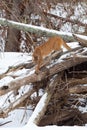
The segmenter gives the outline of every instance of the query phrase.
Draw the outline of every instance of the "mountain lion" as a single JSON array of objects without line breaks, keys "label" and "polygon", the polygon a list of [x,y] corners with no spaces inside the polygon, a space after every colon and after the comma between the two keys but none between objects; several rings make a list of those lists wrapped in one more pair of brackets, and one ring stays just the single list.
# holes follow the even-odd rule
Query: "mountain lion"
[{"label": "mountain lion", "polygon": [[64,42],[62,38],[58,36],[54,36],[54,37],[49,38],[49,40],[37,47],[35,49],[33,53],[33,57],[34,61],[37,65],[35,72],[38,73],[41,66],[43,62],[43,58],[47,56],[51,53],[53,52],[51,51],[58,51],[62,49],[61,47],[64,46],[67,50],[71,50],[71,48]]}]

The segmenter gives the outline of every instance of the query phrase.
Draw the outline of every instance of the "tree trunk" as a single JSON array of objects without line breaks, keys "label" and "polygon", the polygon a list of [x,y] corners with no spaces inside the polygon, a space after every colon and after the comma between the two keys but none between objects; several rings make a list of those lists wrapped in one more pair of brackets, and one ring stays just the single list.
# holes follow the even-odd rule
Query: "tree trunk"
[{"label": "tree trunk", "polygon": [[8,29],[8,33],[7,40],[5,46],[5,52],[19,52],[20,50],[19,46],[21,45],[19,44],[20,38],[20,31],[14,28],[9,27]]},{"label": "tree trunk", "polygon": [[[8,52],[19,52],[20,50],[20,30],[19,30],[15,28],[13,28],[9,26],[8,29],[7,38],[5,47],[5,51]],[[21,0],[17,0],[13,1],[13,3],[11,7],[9,7],[12,12],[7,12],[7,19],[9,16],[11,20],[18,21],[19,15],[20,17],[20,12],[19,7]],[[11,13],[10,15],[8,14]]]}]

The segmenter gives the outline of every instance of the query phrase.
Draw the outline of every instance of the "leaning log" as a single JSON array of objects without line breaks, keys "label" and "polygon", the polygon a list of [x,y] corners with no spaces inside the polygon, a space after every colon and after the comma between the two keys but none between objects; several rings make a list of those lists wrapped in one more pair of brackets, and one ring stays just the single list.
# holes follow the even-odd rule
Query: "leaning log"
[{"label": "leaning log", "polygon": [[53,85],[55,89],[55,87],[56,87],[58,83],[58,78],[61,76],[54,76],[56,77],[52,78],[54,80],[51,80],[51,83],[50,81],[48,85],[45,93],[40,100],[35,109],[32,115],[29,120],[28,124],[33,124],[33,123],[37,125],[38,125],[41,120],[42,119],[44,115],[46,110],[47,110],[47,105],[48,105],[52,95],[53,95],[54,91],[52,91],[53,89]]},{"label": "leaning log", "polygon": [[1,25],[10,27],[20,30],[27,32],[38,34],[38,36],[49,36],[47,37],[58,35],[63,37],[61,38],[65,38],[63,39],[69,42],[70,41],[75,41],[75,40],[72,35],[71,33],[67,33],[67,34],[63,32],[62,33],[58,31],[52,29],[48,29],[43,27],[33,25],[27,24],[16,22],[9,20],[8,20],[4,18],[0,18],[0,23]]}]

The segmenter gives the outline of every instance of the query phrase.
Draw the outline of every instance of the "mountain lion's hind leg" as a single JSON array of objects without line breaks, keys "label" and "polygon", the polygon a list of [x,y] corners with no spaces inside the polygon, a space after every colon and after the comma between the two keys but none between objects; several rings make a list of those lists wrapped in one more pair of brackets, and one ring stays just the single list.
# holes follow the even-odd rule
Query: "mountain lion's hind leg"
[{"label": "mountain lion's hind leg", "polygon": [[43,60],[41,56],[38,56],[38,58],[37,65],[35,69],[35,73],[39,73],[40,71],[41,66],[43,62]]}]

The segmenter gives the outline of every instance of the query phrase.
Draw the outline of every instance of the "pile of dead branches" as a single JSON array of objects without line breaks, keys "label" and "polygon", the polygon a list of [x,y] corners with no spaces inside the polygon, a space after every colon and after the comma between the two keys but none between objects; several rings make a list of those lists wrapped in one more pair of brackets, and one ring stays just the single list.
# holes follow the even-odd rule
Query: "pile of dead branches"
[{"label": "pile of dead branches", "polygon": [[[85,125],[87,122],[87,112],[83,112],[81,108],[85,109],[85,108],[87,104],[87,66],[87,41],[81,39],[73,35],[79,42],[82,47],[76,50],[77,51],[73,50],[72,55],[71,57],[66,57],[68,58],[64,59],[64,63],[58,64],[58,72],[56,76],[56,79],[51,82],[54,82],[50,88],[48,84],[48,88],[47,92],[51,94],[51,98],[50,99],[43,117],[42,118],[39,123],[40,126],[47,125],[60,125],[58,126],[65,125],[71,125],[69,126],[76,125]],[[84,62],[83,60],[84,58]]]},{"label": "pile of dead branches", "polygon": [[[9,76],[10,75],[16,80],[14,80],[9,83],[5,85],[0,86],[0,96],[2,96],[12,91],[17,97],[20,88],[22,87],[22,88],[27,85],[31,85],[33,87],[29,87],[28,91],[26,93],[22,93],[22,96],[15,98],[14,102],[9,101],[9,105],[0,110],[0,117],[3,118],[7,116],[9,112],[20,107],[23,107],[32,104],[34,110],[42,97],[39,94],[39,90],[41,89],[43,90],[43,94],[47,93],[47,98],[46,98],[44,106],[35,119],[34,123],[40,126],[51,125],[55,124],[56,125],[85,125],[87,122],[87,112],[83,113],[82,112],[80,108],[85,108],[87,104],[87,53],[87,41],[82,40],[75,36],[76,39],[80,42],[81,46],[71,50],[71,52],[69,52],[63,53],[62,51],[54,53],[53,53],[51,57],[50,56],[45,59],[39,74],[31,73],[30,72],[35,69],[35,64],[32,62],[19,65],[8,69],[8,71],[4,73],[0,76],[1,79],[8,75]],[[16,75],[12,75],[11,71],[12,72],[19,70],[22,70],[23,68],[27,69],[27,71],[24,77],[16,77]],[[36,92],[37,94],[36,98],[31,98],[31,95]]]}]

